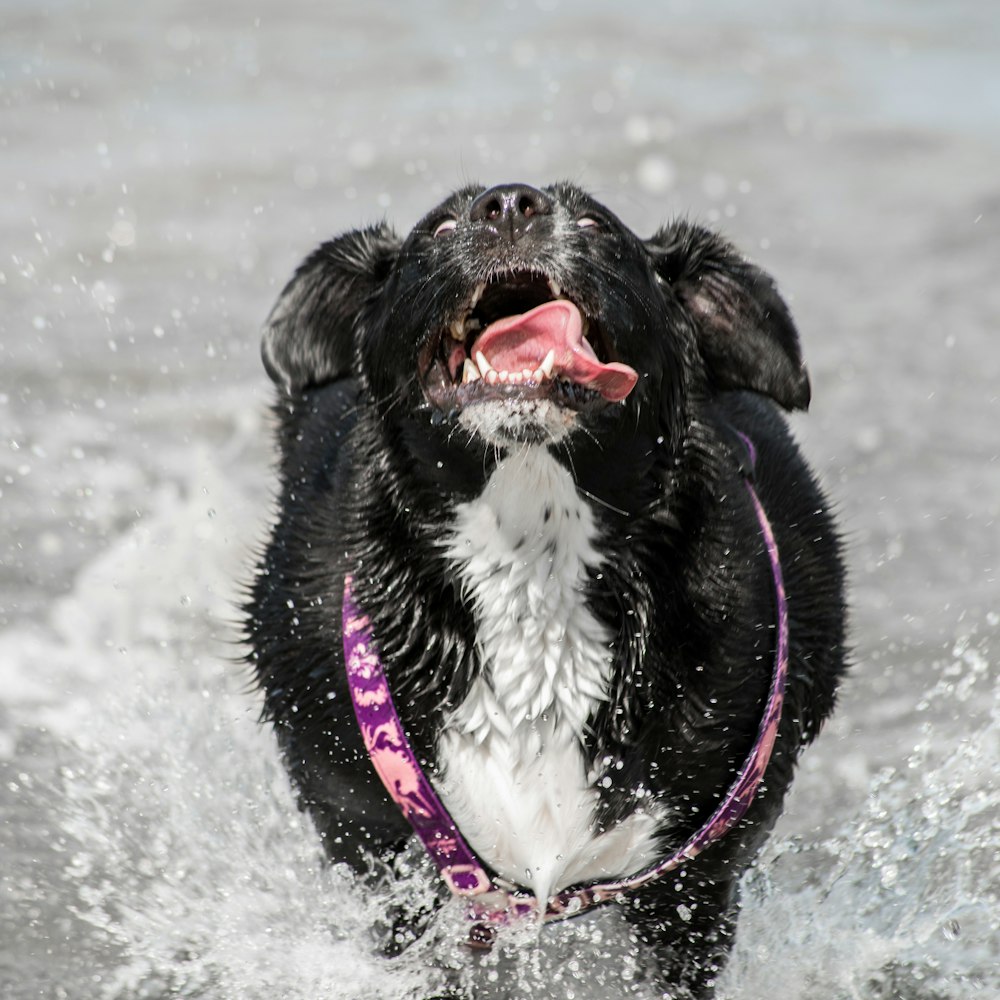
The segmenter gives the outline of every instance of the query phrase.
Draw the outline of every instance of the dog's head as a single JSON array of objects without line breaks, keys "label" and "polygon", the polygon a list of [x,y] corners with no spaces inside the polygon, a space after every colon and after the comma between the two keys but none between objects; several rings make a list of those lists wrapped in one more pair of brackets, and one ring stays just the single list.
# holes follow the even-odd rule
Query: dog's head
[{"label": "dog's head", "polygon": [[360,378],[385,421],[421,421],[474,447],[571,439],[575,432],[609,447],[620,430],[643,423],[676,422],[689,403],[721,389],[746,389],[765,394],[790,410],[808,405],[809,385],[792,320],[771,279],[716,235],[683,221],[664,228],[647,241],[637,237],[603,206],[575,186],[561,184],[542,189],[512,184],[461,189],[422,219],[402,241],[385,224],[349,233],[321,246],[303,263],[276,303],[264,332],[263,357],[269,373],[288,395],[353,373]]}]

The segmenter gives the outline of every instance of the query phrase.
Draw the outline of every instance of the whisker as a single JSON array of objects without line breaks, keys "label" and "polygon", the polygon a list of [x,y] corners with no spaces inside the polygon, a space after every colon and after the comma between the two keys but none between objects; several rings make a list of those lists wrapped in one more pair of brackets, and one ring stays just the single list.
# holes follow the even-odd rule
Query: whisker
[{"label": "whisker", "polygon": [[629,512],[614,505],[593,493],[578,485],[577,488],[588,498],[602,506],[624,517],[629,518],[632,516]]}]

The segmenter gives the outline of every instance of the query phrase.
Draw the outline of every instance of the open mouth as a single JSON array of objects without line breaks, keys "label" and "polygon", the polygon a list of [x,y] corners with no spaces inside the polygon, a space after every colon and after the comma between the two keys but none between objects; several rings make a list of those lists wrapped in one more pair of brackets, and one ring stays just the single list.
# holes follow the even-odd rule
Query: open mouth
[{"label": "open mouth", "polygon": [[561,405],[577,409],[594,404],[619,402],[627,397],[639,378],[635,370],[615,359],[603,333],[550,277],[532,272],[515,272],[477,288],[464,312],[430,340],[423,353],[420,366],[426,395],[434,405],[448,412],[481,399],[551,399]]}]

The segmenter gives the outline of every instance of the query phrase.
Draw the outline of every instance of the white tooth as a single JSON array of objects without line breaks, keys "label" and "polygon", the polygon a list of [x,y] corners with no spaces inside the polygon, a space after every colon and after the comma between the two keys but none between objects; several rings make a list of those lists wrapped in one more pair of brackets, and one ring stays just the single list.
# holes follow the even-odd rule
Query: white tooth
[{"label": "white tooth", "polygon": [[463,375],[462,380],[463,384],[481,379],[480,371],[470,359],[466,358],[463,365]]},{"label": "white tooth", "polygon": [[494,370],[481,351],[475,353],[475,361],[484,377],[490,372]]},{"label": "white tooth", "polygon": [[561,294],[561,288],[551,277],[548,281],[549,286],[552,293],[555,298],[559,298]]},{"label": "white tooth", "polygon": [[498,373],[498,377],[499,381],[505,383],[509,381],[510,376],[508,370],[503,370]]},{"label": "white tooth", "polygon": [[461,320],[454,320],[450,327],[450,333],[453,339],[460,342],[465,341],[465,322]]},{"label": "white tooth", "polygon": [[550,349],[545,358],[539,367],[539,370],[547,377],[551,378],[555,360],[555,354],[554,349]]},{"label": "white tooth", "polygon": [[486,285],[485,283],[479,283],[475,288],[471,302],[470,309],[474,308],[480,299],[485,289]]},{"label": "white tooth", "polygon": [[531,374],[531,378],[536,382],[540,382],[546,377],[544,372],[540,367]]},{"label": "white tooth", "polygon": [[531,379],[533,373],[530,368],[526,368],[522,370],[521,375],[524,380]]},{"label": "white tooth", "polygon": [[497,383],[499,379],[499,375],[495,370],[491,368],[484,377],[492,386]]}]

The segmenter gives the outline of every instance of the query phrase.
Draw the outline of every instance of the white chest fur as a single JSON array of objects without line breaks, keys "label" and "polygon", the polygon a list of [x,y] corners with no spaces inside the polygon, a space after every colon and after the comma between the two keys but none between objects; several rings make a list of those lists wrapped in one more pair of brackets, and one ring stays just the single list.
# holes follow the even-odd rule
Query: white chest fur
[{"label": "white chest fur", "polygon": [[593,830],[596,789],[608,762],[588,771],[581,747],[586,719],[607,693],[611,637],[585,604],[583,593],[588,571],[598,568],[602,559],[594,546],[596,527],[590,506],[578,493],[570,474],[542,447],[527,447],[500,462],[478,499],[459,506],[446,548],[474,610],[483,674],[449,720],[438,747],[443,767],[438,792],[473,849],[503,876],[528,887],[541,899],[574,882],[630,873],[653,861],[656,818],[647,811],[640,811],[603,833]]}]

